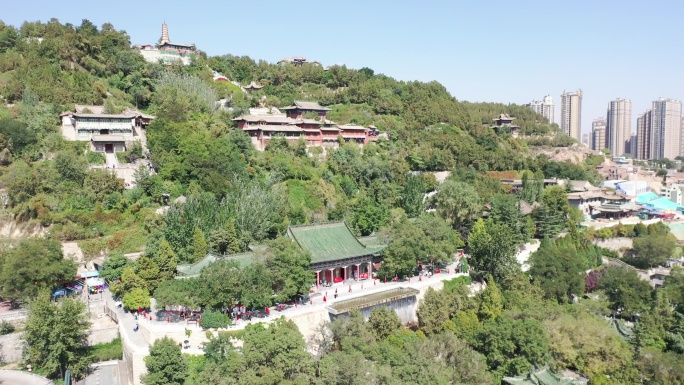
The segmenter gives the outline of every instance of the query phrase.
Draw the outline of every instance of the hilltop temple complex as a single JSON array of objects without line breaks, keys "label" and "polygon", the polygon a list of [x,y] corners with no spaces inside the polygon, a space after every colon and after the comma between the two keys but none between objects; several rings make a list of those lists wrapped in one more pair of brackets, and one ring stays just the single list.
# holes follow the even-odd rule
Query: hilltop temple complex
[{"label": "hilltop temple complex", "polygon": [[161,37],[156,45],[147,44],[134,46],[140,53],[146,61],[154,63],[160,62],[164,64],[170,64],[176,61],[180,61],[185,65],[189,65],[193,56],[197,54],[197,50],[195,44],[185,44],[170,42],[168,27],[165,21],[162,25],[162,32]]},{"label": "hilltop temple complex", "polygon": [[[294,101],[293,105],[282,108],[285,113],[275,108],[251,108],[249,114],[232,119],[237,122],[238,127],[249,135],[255,147],[259,150],[264,150],[271,139],[277,136],[285,137],[289,142],[297,142],[302,137],[308,146],[337,147],[340,140],[347,142],[354,142],[362,145],[372,141],[376,141],[380,136],[374,125],[366,127],[352,124],[341,125],[326,118],[326,113],[331,109],[321,106],[318,102],[308,101]],[[315,119],[309,118],[314,114],[318,117]]]}]

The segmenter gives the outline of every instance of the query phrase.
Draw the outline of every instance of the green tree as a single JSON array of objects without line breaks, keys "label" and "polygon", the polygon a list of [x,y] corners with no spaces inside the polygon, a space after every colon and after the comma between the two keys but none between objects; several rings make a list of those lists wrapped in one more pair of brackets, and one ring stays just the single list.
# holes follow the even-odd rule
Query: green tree
[{"label": "green tree", "polygon": [[311,256],[309,252],[304,251],[294,242],[288,238],[281,237],[273,241],[269,242],[266,254],[266,266],[268,267],[270,279],[276,301],[284,302],[293,298],[298,294],[308,293],[311,286],[314,282],[314,276],[309,269],[311,261]]},{"label": "green tree", "polygon": [[491,203],[491,207],[489,217],[495,223],[506,225],[511,230],[517,244],[522,244],[528,241],[530,235],[528,231],[527,225],[520,208],[520,203],[515,195],[507,194],[501,194],[493,197]]},{"label": "green tree", "polygon": [[672,302],[678,312],[684,314],[684,270],[680,267],[675,266],[671,271],[670,276],[666,277],[665,282],[664,289],[666,292],[668,297]]},{"label": "green tree", "polygon": [[110,283],[110,289],[115,295],[119,297],[123,297],[127,293],[131,291],[136,288],[147,288],[147,283],[141,278],[136,274],[134,267],[129,266],[124,268],[123,269],[119,282],[114,281]]},{"label": "green tree", "polygon": [[243,248],[241,244],[233,221],[229,221],[225,227],[212,232],[209,238],[209,248],[214,251],[220,254],[234,254],[243,251]]},{"label": "green tree", "polygon": [[125,308],[132,311],[140,308],[145,309],[150,309],[150,296],[148,290],[143,288],[135,288],[128,292],[123,295],[122,302]]},{"label": "green tree", "polygon": [[64,180],[76,182],[78,185],[82,185],[87,173],[88,165],[84,157],[78,156],[72,152],[62,151],[55,155],[54,166],[60,177]]},{"label": "green tree", "polygon": [[173,279],[175,276],[178,259],[176,255],[167,241],[164,238],[160,243],[158,248],[154,254],[153,261],[156,265],[158,267],[160,280],[166,280]]},{"label": "green tree", "polygon": [[541,205],[533,212],[537,225],[537,234],[542,238],[547,237],[552,238],[561,232],[565,226],[567,216],[569,209],[566,192],[561,186],[552,186],[545,189],[542,194]]},{"label": "green tree", "polygon": [[185,279],[173,279],[162,281],[154,292],[154,297],[159,307],[166,306],[184,306],[192,309],[196,309],[200,308],[200,300],[201,286],[198,278],[189,278]]},{"label": "green tree", "polygon": [[396,313],[392,308],[384,307],[377,307],[372,311],[368,321],[377,339],[380,340],[385,339],[401,328],[401,321]]},{"label": "green tree", "polygon": [[543,240],[540,248],[530,257],[530,274],[536,282],[538,282],[544,292],[546,297],[555,299],[560,303],[565,303],[569,302],[571,293],[580,297],[584,292],[586,263],[584,259],[572,245],[557,245],[554,241]]},{"label": "green tree", "polygon": [[63,378],[67,368],[77,377],[83,376],[88,368],[89,362],[85,348],[87,341],[87,332],[90,326],[86,312],[85,304],[75,299],[66,299],[58,303],[50,301],[49,292],[43,292],[30,303],[23,337],[27,347],[25,354],[28,362],[36,368],[40,368],[52,378]]},{"label": "green tree", "polygon": [[478,316],[481,321],[498,318],[503,311],[503,306],[504,304],[503,297],[493,278],[490,276],[488,280],[486,288],[481,293],[479,296]]},{"label": "green tree", "polygon": [[160,281],[161,276],[159,267],[153,258],[146,256],[141,256],[136,262],[135,269],[135,273],[144,283],[145,288],[153,292],[156,288]]},{"label": "green tree", "polygon": [[426,239],[424,251],[431,263],[451,263],[456,250],[464,247],[465,245],[461,238],[459,233],[452,228],[446,221],[432,214],[424,214],[417,218],[415,224],[423,233]]},{"label": "green tree", "polygon": [[[204,268],[200,273],[200,298],[201,303],[205,304],[210,308],[219,308],[231,306],[241,300],[243,291],[242,283],[242,272],[238,263],[234,261],[225,260],[221,260]],[[265,281],[268,277],[262,277]]]},{"label": "green tree", "polygon": [[118,280],[122,275],[125,268],[132,266],[132,261],[130,260],[122,254],[115,254],[109,256],[104,262],[102,271],[100,272],[100,276],[110,281]]},{"label": "green tree", "polygon": [[[487,369],[486,359],[480,354],[475,351],[464,341],[459,339],[451,333],[443,333],[421,341],[415,345],[416,356],[426,357],[431,360],[434,360],[445,368],[445,372],[448,383],[457,384],[483,384],[494,383]],[[423,366],[423,368],[435,369],[434,363],[427,367]]]},{"label": "green tree", "polygon": [[648,310],[651,304],[653,291],[651,287],[647,282],[640,280],[635,270],[618,267],[609,267],[604,270],[603,275],[599,278],[598,285],[600,289],[604,290],[610,302],[610,308],[616,311],[620,310],[623,316],[631,316],[638,313],[641,314]]},{"label": "green tree", "polygon": [[2,268],[0,272],[0,292],[3,299],[13,301],[30,299],[35,296],[43,289],[51,290],[60,283],[73,279],[76,273],[76,266],[74,262],[63,257],[61,243],[53,239],[29,239],[21,241],[16,248],[7,248],[0,252],[0,261]]},{"label": "green tree", "polygon": [[676,240],[672,234],[662,235],[651,234],[635,238],[633,242],[633,248],[636,255],[634,263],[637,267],[644,268],[651,268],[658,265],[663,265],[667,262],[667,258],[671,256],[676,245]]},{"label": "green tree", "polygon": [[150,355],[144,358],[148,373],[141,377],[142,382],[147,385],[183,385],[188,374],[188,366],[186,360],[182,355],[180,346],[168,337],[164,337],[155,341],[150,348]]},{"label": "green tree", "polygon": [[193,245],[192,249],[193,251],[192,262],[194,263],[198,262],[207,256],[208,251],[208,247],[204,235],[202,231],[199,227],[195,227],[193,235]]},{"label": "green tree", "polygon": [[418,175],[408,174],[401,197],[402,207],[409,217],[417,217],[424,212],[425,207],[424,200],[425,194],[428,186],[423,175]]},{"label": "green tree", "polygon": [[313,362],[311,354],[306,351],[306,344],[296,325],[291,320],[287,320],[281,317],[273,322],[266,328],[263,323],[251,324],[245,328],[243,336],[243,345],[242,350],[246,365],[245,371],[239,377],[247,383],[254,383],[261,379],[262,383],[275,384],[290,381],[294,383],[311,383],[313,374]]},{"label": "green tree", "polygon": [[486,222],[479,218],[473,227],[468,239],[468,249],[471,256],[469,263],[476,271],[486,274],[491,274],[495,280],[503,281],[510,275],[519,271],[520,267],[515,257],[516,249],[516,242],[514,234],[509,227],[503,224],[494,223],[490,219]]},{"label": "green tree", "polygon": [[230,318],[225,314],[220,311],[205,310],[202,314],[200,326],[205,329],[220,328],[224,328],[228,327],[231,323]]},{"label": "green tree", "polygon": [[423,256],[430,248],[427,237],[424,234],[416,225],[405,219],[390,228],[390,235],[392,239],[384,252],[385,256],[379,272],[380,278],[392,278],[396,276],[405,277],[410,275],[417,269],[417,260]]},{"label": "green tree", "polygon": [[242,276],[241,285],[242,289],[241,300],[242,304],[250,308],[261,308],[272,305],[273,301],[272,295],[273,293],[271,282],[264,278],[269,276],[268,269],[264,263],[253,263],[242,269]]},{"label": "green tree", "polygon": [[539,321],[532,319],[515,320],[505,317],[499,317],[484,323],[483,328],[476,334],[473,344],[476,349],[485,355],[489,368],[505,375],[517,375],[528,371],[534,367],[539,367],[547,364],[551,360],[549,338],[542,325]]},{"label": "green tree", "polygon": [[438,192],[435,196],[435,203],[438,215],[450,222],[462,235],[468,227],[482,214],[482,203],[474,187],[469,184],[452,180],[446,180],[439,188]]},{"label": "green tree", "polygon": [[436,291],[430,287],[426,292],[421,302],[419,303],[417,311],[417,316],[421,330],[427,335],[436,334],[442,331],[446,322],[449,321],[450,312],[447,295],[446,297],[443,291]]}]

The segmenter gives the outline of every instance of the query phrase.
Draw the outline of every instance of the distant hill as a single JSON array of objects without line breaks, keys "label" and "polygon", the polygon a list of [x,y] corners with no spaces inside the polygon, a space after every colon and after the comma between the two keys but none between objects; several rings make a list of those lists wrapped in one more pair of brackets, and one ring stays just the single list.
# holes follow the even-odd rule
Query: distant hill
[{"label": "distant hill", "polygon": [[[376,74],[371,68],[351,69],[341,66],[322,67],[316,64],[282,65],[229,55],[205,58],[201,56],[189,66],[148,63],[131,46],[129,36],[108,23],[99,28],[87,20],[76,26],[52,20],[46,23],[26,22],[18,29],[0,22],[0,94],[10,103],[20,100],[25,90],[29,89],[43,102],[66,106],[74,104],[107,104],[113,110],[131,106],[155,110],[155,84],[165,70],[197,77],[216,90],[219,97],[228,99],[230,107],[236,114],[258,104],[279,107],[291,104],[295,100],[315,100],[332,108],[329,118],[342,123],[372,124],[389,133],[403,149],[412,170],[447,170],[459,166],[471,166],[480,171],[530,168],[525,159],[527,145],[523,141],[514,139],[508,133],[497,133],[491,127],[492,119],[502,113],[514,116],[522,134],[545,134],[556,129],[533,111],[522,106],[491,103],[473,103],[457,101],[439,82],[398,81],[383,74]],[[243,85],[255,82],[263,86],[261,90],[246,94],[228,82],[214,82],[213,77],[214,70]]]}]

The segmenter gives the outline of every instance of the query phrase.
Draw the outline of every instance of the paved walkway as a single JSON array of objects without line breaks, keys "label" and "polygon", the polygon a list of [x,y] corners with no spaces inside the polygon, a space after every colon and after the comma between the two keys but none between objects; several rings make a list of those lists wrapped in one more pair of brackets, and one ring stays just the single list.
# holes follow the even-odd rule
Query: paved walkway
[{"label": "paved walkway", "polygon": [[31,373],[22,371],[14,370],[0,370],[0,383],[4,385],[50,385],[54,383],[52,381],[44,377]]},{"label": "paved walkway", "polygon": [[135,320],[133,314],[125,312],[122,307],[120,308],[116,306],[116,303],[110,294],[108,290],[106,290],[105,295],[107,307],[113,310],[118,319],[118,323],[122,325],[128,336],[131,343],[140,348],[147,348],[148,345],[144,337],[140,331],[134,332],[134,327],[138,321]]},{"label": "paved walkway", "polygon": [[[302,304],[288,305],[282,310],[278,310],[276,306],[270,307],[270,315],[263,318],[254,317],[251,321],[237,320],[226,330],[237,330],[244,329],[246,325],[262,322],[270,322],[282,316],[292,318],[309,313],[320,311],[336,302],[365,296],[374,293],[388,290],[399,287],[410,287],[421,289],[440,281],[448,280],[468,274],[455,274],[456,263],[452,263],[443,273],[436,274],[430,277],[414,277],[400,282],[373,280],[354,281],[336,284],[331,287],[319,287],[316,293],[311,294],[310,301]],[[156,320],[156,309],[152,309],[153,320],[141,317],[135,321],[133,314],[126,312],[121,308],[116,307],[116,303],[108,291],[105,295],[108,308],[113,310],[129,339],[136,347],[145,348],[150,347],[141,332],[143,324],[146,328],[161,332],[176,333],[183,331],[187,328],[193,330],[190,340],[191,348],[182,350],[184,353],[195,354],[204,354],[199,341],[204,339],[204,333],[200,332],[199,326],[189,326],[184,322],[169,322]],[[137,322],[142,326],[140,331],[134,333],[133,329]],[[338,295],[335,299],[335,290],[337,290]]]},{"label": "paved walkway", "polygon": [[[254,318],[250,321],[237,320],[234,324],[229,327],[230,330],[243,329],[248,323],[269,322],[282,316],[291,317],[299,315],[331,305],[339,301],[361,297],[366,295],[399,287],[411,287],[419,289],[424,288],[438,281],[448,280],[468,274],[456,274],[455,270],[457,263],[455,262],[440,273],[429,277],[415,277],[398,282],[390,281],[373,280],[369,279],[335,284],[331,287],[319,286],[315,293],[310,294],[310,301],[295,305],[291,304],[285,305],[285,309],[281,311],[275,306],[269,308],[270,316],[263,318]],[[148,319],[140,321],[147,323],[167,327],[173,325],[184,328],[186,324],[182,322],[174,323],[169,323],[165,321],[158,321],[153,317],[152,321]],[[334,296],[336,289],[338,294],[338,298]],[[153,309],[153,313],[159,309]]]},{"label": "paved walkway", "polygon": [[83,384],[86,385],[127,385],[128,382],[126,365],[121,361],[116,360],[114,361],[110,361],[98,363],[91,365],[92,372],[84,379]]}]

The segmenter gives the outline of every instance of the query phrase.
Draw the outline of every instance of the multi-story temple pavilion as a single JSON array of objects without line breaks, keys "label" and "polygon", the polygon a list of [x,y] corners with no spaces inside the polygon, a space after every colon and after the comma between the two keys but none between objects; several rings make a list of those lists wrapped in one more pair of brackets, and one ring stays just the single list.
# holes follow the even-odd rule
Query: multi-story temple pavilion
[{"label": "multi-story temple pavilion", "polygon": [[[288,228],[286,235],[303,250],[308,251],[311,255],[310,269],[315,273],[317,285],[324,282],[338,283],[351,279],[370,279],[381,262],[381,253],[387,245],[379,244],[375,238],[356,238],[344,222],[337,222],[315,225],[293,226]],[[210,254],[199,262],[193,265],[179,265],[177,269],[180,278],[197,276],[203,268],[219,260],[233,260],[243,265],[247,265],[259,259],[259,251],[264,247],[256,246],[252,252],[221,256]]]},{"label": "multi-story temple pavilion", "polygon": [[144,131],[148,125],[155,117],[132,109],[128,109],[119,114],[105,114],[103,106],[76,105],[75,110],[61,114],[62,126],[62,133],[65,139],[76,141],[91,141],[91,151],[112,153],[126,150],[126,143],[141,140],[144,136]]},{"label": "multi-story temple pavilion", "polygon": [[[251,109],[249,114],[232,119],[237,122],[238,127],[247,133],[258,150],[264,150],[270,140],[276,136],[283,136],[289,141],[296,142],[302,137],[308,146],[317,146],[336,147],[340,139],[346,142],[354,142],[362,145],[378,139],[377,129],[352,124],[340,125],[325,117],[330,108],[320,106],[318,102],[295,101],[294,105],[282,108],[286,113],[281,113],[277,108],[275,113],[261,109]],[[305,118],[307,113],[316,113],[319,118],[315,119]]]}]

